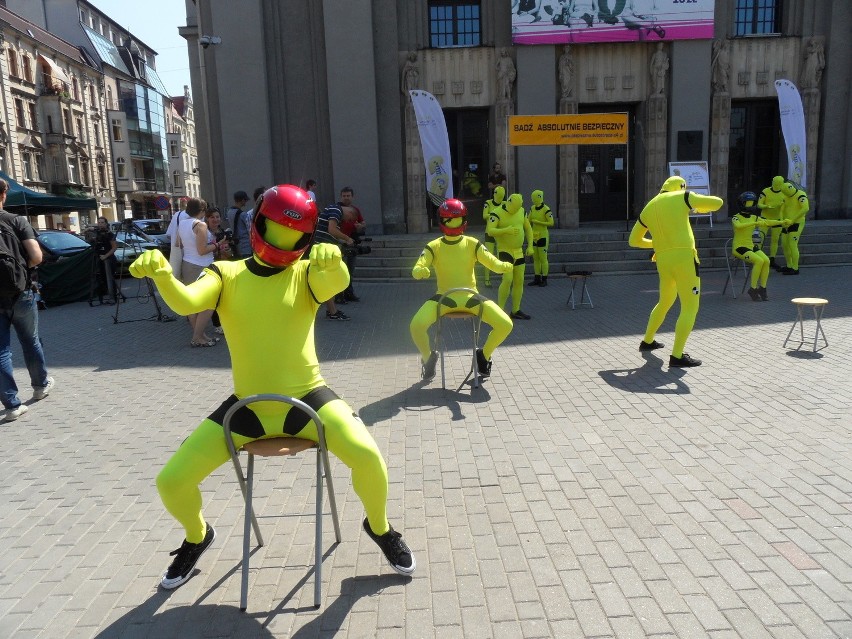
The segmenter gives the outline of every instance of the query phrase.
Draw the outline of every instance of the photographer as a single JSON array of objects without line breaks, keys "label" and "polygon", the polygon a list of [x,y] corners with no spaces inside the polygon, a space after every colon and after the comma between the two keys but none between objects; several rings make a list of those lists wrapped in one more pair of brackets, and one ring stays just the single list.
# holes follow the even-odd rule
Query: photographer
[{"label": "photographer", "polygon": [[[97,277],[98,282],[104,284],[98,287],[98,294],[100,303],[110,305],[114,304],[118,297],[118,288],[115,280],[115,276],[118,263],[115,254],[118,247],[115,236],[110,229],[109,223],[106,217],[99,217],[97,221],[97,227],[94,238],[94,245],[96,257]],[[109,297],[105,302],[104,298],[105,291]]]},{"label": "photographer", "polygon": [[350,275],[350,283],[346,290],[336,297],[338,302],[343,303],[360,301],[359,297],[355,295],[352,282],[354,275],[356,256],[368,254],[372,251],[370,247],[361,246],[362,242],[370,242],[372,238],[365,238],[366,224],[359,208],[352,203],[354,192],[352,187],[346,186],[340,191],[340,200],[337,205],[344,213],[340,229],[344,234],[352,239],[354,243],[351,247],[343,247],[344,260]]}]

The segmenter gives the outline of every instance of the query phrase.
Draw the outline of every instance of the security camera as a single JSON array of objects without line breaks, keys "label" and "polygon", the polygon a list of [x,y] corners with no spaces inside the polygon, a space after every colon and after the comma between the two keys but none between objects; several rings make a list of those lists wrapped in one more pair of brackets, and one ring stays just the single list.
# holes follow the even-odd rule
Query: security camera
[{"label": "security camera", "polygon": [[205,50],[211,45],[216,45],[221,44],[222,40],[221,37],[215,36],[203,35],[199,37],[199,43]]}]

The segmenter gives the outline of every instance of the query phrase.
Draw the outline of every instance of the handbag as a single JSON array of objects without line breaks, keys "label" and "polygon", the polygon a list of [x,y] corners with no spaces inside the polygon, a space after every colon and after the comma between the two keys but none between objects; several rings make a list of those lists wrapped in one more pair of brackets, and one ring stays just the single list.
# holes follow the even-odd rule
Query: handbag
[{"label": "handbag", "polygon": [[179,217],[180,213],[178,213],[178,219],[175,226],[175,240],[171,247],[169,261],[174,277],[180,280],[181,276],[183,256],[183,248],[179,233],[179,225],[180,221]]}]

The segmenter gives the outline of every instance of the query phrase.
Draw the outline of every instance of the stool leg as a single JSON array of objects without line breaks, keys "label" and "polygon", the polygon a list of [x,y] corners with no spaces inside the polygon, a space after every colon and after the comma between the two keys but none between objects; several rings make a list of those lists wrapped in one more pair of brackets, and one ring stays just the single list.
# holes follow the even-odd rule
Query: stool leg
[{"label": "stool leg", "polygon": [[314,606],[318,608],[321,604],[321,581],[322,559],[321,541],[322,539],[322,513],[323,495],[322,458],[319,446],[317,450],[316,469],[316,509],[315,518],[315,563],[314,586]]},{"label": "stool leg", "polygon": [[244,522],[243,539],[243,554],[241,584],[240,610],[244,612],[247,608],[247,597],[249,574],[251,523],[254,518],[252,504],[253,475],[254,465],[254,456],[249,452],[247,463],[247,471],[245,501],[246,501]]}]

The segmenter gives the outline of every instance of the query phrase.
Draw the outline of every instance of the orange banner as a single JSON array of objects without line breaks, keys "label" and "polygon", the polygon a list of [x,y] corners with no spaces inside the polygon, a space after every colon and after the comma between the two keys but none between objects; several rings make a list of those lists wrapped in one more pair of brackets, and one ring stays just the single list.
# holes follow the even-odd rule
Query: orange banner
[{"label": "orange banner", "polygon": [[628,144],[628,115],[624,113],[605,113],[603,114],[592,114],[527,116],[521,115],[509,117],[509,145],[551,145],[574,144]]}]

